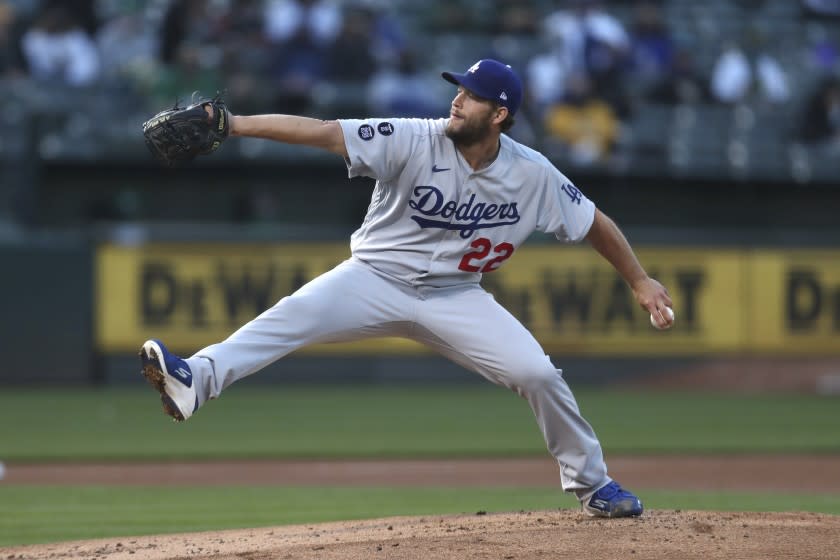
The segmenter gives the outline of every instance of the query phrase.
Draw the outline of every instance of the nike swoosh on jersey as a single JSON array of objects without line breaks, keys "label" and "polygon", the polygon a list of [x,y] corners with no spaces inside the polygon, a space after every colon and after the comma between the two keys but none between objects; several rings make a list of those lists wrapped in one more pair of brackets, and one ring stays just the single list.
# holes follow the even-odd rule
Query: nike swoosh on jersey
[{"label": "nike swoosh on jersey", "polygon": [[432,168],[432,172],[435,173],[446,171],[450,170],[452,168],[439,168],[435,163]]}]

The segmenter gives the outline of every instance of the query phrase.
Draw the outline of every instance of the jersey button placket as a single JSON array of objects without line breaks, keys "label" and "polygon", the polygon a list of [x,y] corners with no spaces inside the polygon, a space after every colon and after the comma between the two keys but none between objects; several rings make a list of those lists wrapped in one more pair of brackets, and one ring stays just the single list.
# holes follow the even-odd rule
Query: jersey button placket
[{"label": "jersey button placket", "polygon": [[[473,173],[469,173],[464,180],[458,196],[458,203],[456,207],[456,211],[451,218],[451,221],[457,221],[456,214],[457,216],[457,209],[467,202],[473,194],[472,181],[473,183]],[[461,231],[457,229],[453,229],[454,234],[460,235]]]}]

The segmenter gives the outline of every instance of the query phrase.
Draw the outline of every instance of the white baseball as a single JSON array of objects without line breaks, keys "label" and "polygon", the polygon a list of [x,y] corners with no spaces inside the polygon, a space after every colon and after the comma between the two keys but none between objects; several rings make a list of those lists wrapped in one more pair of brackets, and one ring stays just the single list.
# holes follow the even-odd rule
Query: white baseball
[{"label": "white baseball", "polygon": [[[657,329],[662,330],[670,327],[660,327],[655,319],[653,313],[650,316],[650,321],[652,326]],[[665,307],[665,312],[670,318],[672,325],[674,320],[674,314],[673,310],[669,307]]]}]

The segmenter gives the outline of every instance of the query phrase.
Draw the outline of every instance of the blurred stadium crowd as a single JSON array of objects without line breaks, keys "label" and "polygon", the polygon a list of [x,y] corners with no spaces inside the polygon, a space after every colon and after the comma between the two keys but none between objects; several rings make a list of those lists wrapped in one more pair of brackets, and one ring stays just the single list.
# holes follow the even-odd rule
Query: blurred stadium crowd
[{"label": "blurred stadium crowd", "polygon": [[392,0],[0,0],[0,91],[4,97],[0,157],[17,158],[31,148],[44,160],[138,159],[149,156],[139,146],[139,122],[197,90],[208,96],[223,90],[231,108],[237,113],[286,112],[331,118],[346,116],[445,116],[453,91],[438,75],[442,69],[462,71],[479,58],[494,57],[513,64],[525,81],[527,98],[512,134],[566,166],[603,168],[607,171],[697,177],[773,178],[801,182],[835,179],[840,145],[840,0]]}]

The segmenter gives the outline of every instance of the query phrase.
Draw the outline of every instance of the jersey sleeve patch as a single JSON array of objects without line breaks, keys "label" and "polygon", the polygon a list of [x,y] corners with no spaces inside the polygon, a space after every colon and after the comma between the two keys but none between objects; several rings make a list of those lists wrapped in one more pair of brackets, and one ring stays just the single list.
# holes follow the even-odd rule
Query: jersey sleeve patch
[{"label": "jersey sleeve patch", "polygon": [[394,133],[395,129],[393,125],[389,122],[385,121],[378,124],[377,129],[380,134],[384,136],[389,136]]},{"label": "jersey sleeve patch", "polygon": [[372,126],[368,124],[362,124],[358,129],[358,134],[361,139],[366,141],[370,141],[374,138],[375,134],[374,130]]},{"label": "jersey sleeve patch", "polygon": [[570,183],[564,183],[560,189],[569,196],[571,203],[574,203],[580,205],[582,198],[582,193],[575,186]]},{"label": "jersey sleeve patch", "polygon": [[390,181],[398,176],[413,153],[424,129],[429,127],[425,120],[392,118],[394,119],[339,119],[338,121],[342,128],[349,161],[348,168],[349,177],[365,176],[378,180]]},{"label": "jersey sleeve patch", "polygon": [[545,190],[541,201],[537,223],[537,230],[554,233],[558,240],[569,243],[577,243],[586,236],[594,218],[595,205],[585,194],[560,172],[552,166],[548,170],[548,174],[544,186]]}]

